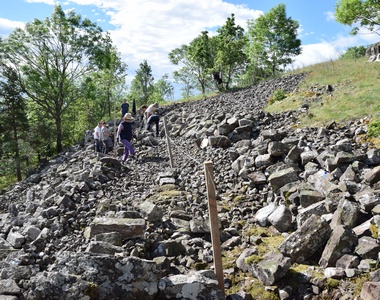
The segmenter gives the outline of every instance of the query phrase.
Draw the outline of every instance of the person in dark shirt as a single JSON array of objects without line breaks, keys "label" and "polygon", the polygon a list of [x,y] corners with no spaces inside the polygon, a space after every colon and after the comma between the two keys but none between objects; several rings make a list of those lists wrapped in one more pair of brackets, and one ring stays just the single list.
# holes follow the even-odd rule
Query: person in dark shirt
[{"label": "person in dark shirt", "polygon": [[125,114],[129,112],[129,105],[126,100],[125,98],[123,101],[123,105],[122,103],[121,108],[122,119],[125,115]]},{"label": "person in dark shirt", "polygon": [[121,159],[122,163],[124,164],[127,159],[129,155],[134,158],[135,152],[134,148],[131,142],[131,141],[133,137],[133,121],[134,119],[130,113],[126,113],[123,118],[123,121],[119,124],[117,133],[118,141],[119,139],[124,146],[124,153]]}]

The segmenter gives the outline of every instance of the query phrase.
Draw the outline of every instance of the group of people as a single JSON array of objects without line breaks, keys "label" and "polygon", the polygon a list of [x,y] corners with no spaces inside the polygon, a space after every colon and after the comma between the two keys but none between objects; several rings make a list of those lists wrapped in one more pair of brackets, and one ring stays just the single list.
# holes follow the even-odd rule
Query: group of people
[{"label": "group of people", "polygon": [[[141,108],[140,111],[141,111],[139,119],[140,123],[140,130],[141,130],[145,127],[146,130],[150,132],[152,129],[153,125],[155,125],[156,132],[156,136],[159,136],[159,121],[158,108],[159,106],[157,102],[154,103],[148,106],[144,104]],[[124,119],[124,117],[128,112],[129,114],[129,105],[126,99],[124,99],[122,104],[120,108],[121,108],[121,118]]]},{"label": "group of people", "polygon": [[103,120],[98,123],[94,130],[95,148],[96,152],[101,152],[106,154],[113,149],[113,142],[111,136],[112,134],[108,127],[107,123]]},{"label": "group of people", "polygon": [[[124,152],[120,162],[124,163],[128,157],[134,158],[135,152],[134,148],[131,142],[134,136],[133,128],[134,122],[134,118],[130,112],[129,114],[129,105],[125,98],[121,106],[122,120],[118,126],[117,135],[117,143],[121,142],[124,147]],[[148,106],[142,105],[139,118],[141,131],[144,127],[149,132],[153,130],[153,126],[155,125],[156,136],[159,136],[159,126],[158,103],[154,103]],[[104,121],[100,121],[94,131],[94,137],[96,145],[96,151],[99,152],[107,153],[111,150],[106,144],[109,143],[111,133],[109,131],[107,125]]]}]

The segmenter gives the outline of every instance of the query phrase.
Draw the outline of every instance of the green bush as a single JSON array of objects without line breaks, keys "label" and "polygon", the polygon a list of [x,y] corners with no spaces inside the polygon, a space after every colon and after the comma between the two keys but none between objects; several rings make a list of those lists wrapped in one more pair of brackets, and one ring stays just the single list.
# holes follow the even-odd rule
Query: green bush
[{"label": "green bush", "polygon": [[273,94],[273,97],[274,101],[280,101],[286,98],[286,94],[285,91],[281,90],[275,90]]},{"label": "green bush", "polygon": [[362,57],[364,57],[366,53],[366,51],[368,47],[360,46],[356,47],[356,46],[352,47],[349,47],[344,54],[343,54],[339,57],[346,59],[356,59]]},{"label": "green bush", "polygon": [[378,121],[371,122],[368,126],[368,136],[371,137],[376,137],[380,136],[380,120],[376,120]]},{"label": "green bush", "polygon": [[280,101],[286,98],[286,94],[285,91],[281,90],[275,90],[273,93],[273,94],[270,98],[268,102],[270,103],[268,104],[272,104],[277,101]]}]

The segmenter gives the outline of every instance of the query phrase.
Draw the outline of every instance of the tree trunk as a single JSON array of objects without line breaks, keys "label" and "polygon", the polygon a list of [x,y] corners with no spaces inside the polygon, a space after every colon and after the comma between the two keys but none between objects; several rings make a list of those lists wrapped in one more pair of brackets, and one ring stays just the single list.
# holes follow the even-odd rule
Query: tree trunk
[{"label": "tree trunk", "polygon": [[63,148],[62,145],[62,131],[61,122],[61,118],[59,114],[57,114],[56,117],[56,150],[57,154],[61,152]]},{"label": "tree trunk", "polygon": [[110,100],[111,102],[110,90],[111,89],[107,88],[107,106],[108,116],[111,116],[111,109]]},{"label": "tree trunk", "polygon": [[20,161],[20,153],[18,139],[17,130],[14,126],[13,128],[13,133],[15,144],[15,153],[14,157],[16,162],[16,172],[17,180],[20,181],[22,180],[21,166]]}]

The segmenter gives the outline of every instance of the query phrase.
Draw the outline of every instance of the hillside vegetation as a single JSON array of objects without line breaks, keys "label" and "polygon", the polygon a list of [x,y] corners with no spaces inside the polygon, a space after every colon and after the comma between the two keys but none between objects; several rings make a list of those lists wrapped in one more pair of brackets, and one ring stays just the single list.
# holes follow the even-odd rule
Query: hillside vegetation
[{"label": "hillside vegetation", "polygon": [[[373,122],[380,119],[380,104],[378,97],[380,90],[379,81],[380,75],[379,71],[380,67],[380,62],[367,62],[368,57],[363,57],[359,59],[343,59],[332,61],[324,62],[300,69],[295,72],[308,72],[309,74],[296,92],[291,94],[287,94],[285,98],[270,105],[265,109],[269,112],[280,112],[299,109],[303,104],[308,104],[308,112],[299,121],[299,125],[303,127],[310,126],[318,126],[329,123],[333,121],[337,122],[346,121],[359,118],[368,118]],[[325,93],[327,84],[333,87],[332,95]]]}]

